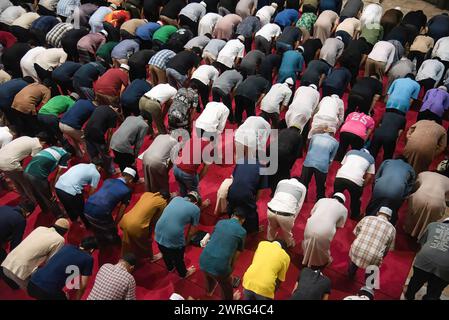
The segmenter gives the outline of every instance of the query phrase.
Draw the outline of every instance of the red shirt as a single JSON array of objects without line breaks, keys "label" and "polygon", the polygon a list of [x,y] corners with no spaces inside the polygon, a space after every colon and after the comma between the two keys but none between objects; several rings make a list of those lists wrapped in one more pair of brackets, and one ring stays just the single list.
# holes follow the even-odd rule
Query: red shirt
[{"label": "red shirt", "polygon": [[120,68],[113,68],[108,70],[100,77],[94,82],[94,90],[101,94],[112,96],[119,96],[121,91],[122,85],[126,87],[129,81],[128,78],[128,74]]},{"label": "red shirt", "polygon": [[17,42],[17,39],[12,33],[4,31],[0,31],[0,42],[4,48],[9,48]]},{"label": "red shirt", "polygon": [[[210,141],[204,140],[197,137],[193,137],[189,139],[181,150],[176,164],[177,167],[186,173],[191,174],[195,174],[199,173],[199,169],[203,163],[212,163],[202,158],[203,151],[206,146],[210,144]],[[213,152],[210,153],[213,155]]]}]

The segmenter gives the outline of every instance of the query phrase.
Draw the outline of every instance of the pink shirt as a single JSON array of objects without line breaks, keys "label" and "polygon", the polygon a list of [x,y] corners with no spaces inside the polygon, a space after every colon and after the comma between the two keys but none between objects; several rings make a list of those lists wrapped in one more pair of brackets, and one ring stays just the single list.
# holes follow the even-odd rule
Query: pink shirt
[{"label": "pink shirt", "polygon": [[347,132],[352,133],[360,137],[365,141],[367,137],[367,131],[374,128],[375,123],[372,117],[363,113],[354,112],[349,114],[346,120],[341,129],[341,132]]}]

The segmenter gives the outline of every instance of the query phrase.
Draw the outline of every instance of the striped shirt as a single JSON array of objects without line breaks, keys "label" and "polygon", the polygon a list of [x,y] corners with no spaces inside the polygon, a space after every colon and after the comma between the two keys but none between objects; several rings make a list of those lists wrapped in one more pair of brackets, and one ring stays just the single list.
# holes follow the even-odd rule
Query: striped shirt
[{"label": "striped shirt", "polygon": [[128,272],[122,264],[118,263],[114,265],[107,263],[100,268],[97,274],[94,285],[87,299],[88,300],[136,300],[135,289],[136,291],[136,285],[135,280],[132,275]]},{"label": "striped shirt", "polygon": [[36,154],[29,163],[26,168],[25,172],[37,178],[43,179],[47,179],[50,174],[59,166],[64,168],[68,166],[68,161],[70,158],[70,153],[67,153],[63,148],[54,146],[45,149]]},{"label": "striped shirt", "polygon": [[61,41],[65,33],[75,27],[72,24],[68,23],[59,23],[56,25],[47,33],[46,38],[46,42],[52,46],[53,47],[57,48],[61,48]]}]

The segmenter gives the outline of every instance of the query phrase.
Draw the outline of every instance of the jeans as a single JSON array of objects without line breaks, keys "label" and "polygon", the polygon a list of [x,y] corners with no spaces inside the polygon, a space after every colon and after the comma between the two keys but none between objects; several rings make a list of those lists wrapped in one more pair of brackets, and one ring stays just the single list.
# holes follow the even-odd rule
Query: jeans
[{"label": "jeans", "polygon": [[171,68],[167,68],[166,71],[167,80],[169,84],[177,89],[181,88],[186,80],[187,80],[187,76],[185,75],[180,74],[177,70]]},{"label": "jeans", "polygon": [[168,248],[158,243],[159,250],[162,254],[164,262],[168,270],[172,271],[175,267],[180,277],[184,278],[187,274],[187,270],[185,265],[184,258],[185,247],[175,248]]},{"label": "jeans", "polygon": [[344,157],[349,146],[354,150],[359,150],[363,147],[365,142],[361,137],[349,132],[341,132],[340,135],[340,142],[338,150],[336,155],[335,158],[336,161],[341,161]]},{"label": "jeans", "polygon": [[180,196],[184,197],[185,196],[191,191],[198,191],[199,179],[198,173],[193,175],[185,172],[180,169],[175,165],[173,166],[174,174],[175,178],[178,183]]},{"label": "jeans", "polygon": [[334,184],[334,193],[339,192],[343,193],[347,189],[350,194],[350,198],[351,198],[350,202],[351,216],[352,219],[357,219],[360,215],[361,198],[363,193],[363,187],[358,185],[352,181],[344,178],[336,178]]},{"label": "jeans", "polygon": [[413,275],[409,282],[407,290],[404,297],[408,300],[414,300],[416,294],[421,288],[427,282],[427,292],[423,299],[424,300],[439,300],[443,290],[449,285],[449,281],[440,278],[433,274],[420,269],[414,266],[413,269]]},{"label": "jeans", "polygon": [[270,298],[268,298],[258,294],[252,291],[245,289],[243,290],[244,300],[273,300]]},{"label": "jeans", "polygon": [[313,176],[315,176],[316,190],[316,202],[320,199],[325,197],[325,185],[327,177],[327,173],[324,173],[317,169],[313,167],[309,167],[303,166],[301,174],[300,180],[306,188],[308,191],[309,189],[309,185],[311,180]]}]

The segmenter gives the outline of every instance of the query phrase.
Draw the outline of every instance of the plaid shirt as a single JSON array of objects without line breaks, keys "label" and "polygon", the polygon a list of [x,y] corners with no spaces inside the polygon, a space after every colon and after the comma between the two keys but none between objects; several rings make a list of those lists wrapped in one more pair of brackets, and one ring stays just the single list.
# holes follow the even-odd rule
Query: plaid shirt
[{"label": "plaid shirt", "polygon": [[63,17],[70,17],[73,13],[75,9],[81,5],[80,0],[59,0],[56,11],[58,15],[62,16]]},{"label": "plaid shirt", "polygon": [[154,55],[150,59],[148,64],[159,68],[165,71],[167,62],[176,55],[173,51],[166,49],[165,49],[158,52]]},{"label": "plaid shirt", "polygon": [[74,28],[72,24],[68,23],[60,23],[56,25],[47,33],[46,38],[46,42],[52,46],[56,48],[61,48],[61,40],[66,32]]},{"label": "plaid shirt", "polygon": [[389,249],[393,249],[396,231],[393,225],[389,221],[382,217],[376,216],[369,216],[364,218],[359,222],[354,230],[356,238],[351,246],[349,254],[352,262],[361,268],[366,268],[371,265],[380,266],[384,257],[388,252]]},{"label": "plaid shirt", "polygon": [[129,273],[121,263],[118,263],[114,265],[107,263],[100,268],[97,274],[94,285],[87,299],[88,300],[136,300],[135,292],[136,288],[135,278]]}]

